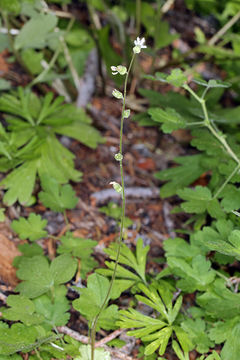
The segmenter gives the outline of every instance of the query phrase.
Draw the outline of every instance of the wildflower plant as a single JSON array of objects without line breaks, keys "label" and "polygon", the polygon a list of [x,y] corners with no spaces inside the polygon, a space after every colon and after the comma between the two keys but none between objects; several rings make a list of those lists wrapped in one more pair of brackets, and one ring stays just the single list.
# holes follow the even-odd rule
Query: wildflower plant
[{"label": "wildflower plant", "polygon": [[125,195],[124,174],[123,169],[123,161],[124,157],[123,152],[123,129],[124,119],[130,117],[130,110],[126,108],[126,103],[127,87],[129,75],[136,55],[140,53],[142,49],[148,47],[145,45],[145,39],[137,37],[137,38],[134,42],[133,53],[128,69],[124,66],[120,65],[116,66],[111,66],[112,74],[117,75],[125,76],[124,87],[123,93],[114,88],[112,95],[117,99],[122,101],[122,109],[120,127],[119,152],[114,156],[115,160],[119,162],[121,182],[121,185],[114,181],[110,182],[114,189],[116,191],[121,194],[122,198],[122,205],[120,225],[120,231],[119,236],[117,242],[117,248],[115,260],[115,264],[113,270],[112,277],[110,281],[108,289],[100,307],[98,312],[92,322],[91,331],[91,360],[94,360],[94,355],[96,330],[98,325],[99,318],[106,307],[112,291],[113,286],[116,276],[119,260],[124,227],[125,207],[126,198]]}]

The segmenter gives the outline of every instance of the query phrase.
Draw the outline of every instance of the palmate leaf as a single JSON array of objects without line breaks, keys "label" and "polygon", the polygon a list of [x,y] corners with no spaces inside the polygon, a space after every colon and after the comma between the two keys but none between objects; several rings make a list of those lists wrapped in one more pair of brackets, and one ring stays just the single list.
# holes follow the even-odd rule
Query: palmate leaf
[{"label": "palmate leaf", "polygon": [[31,351],[45,342],[52,341],[57,337],[55,335],[47,333],[42,327],[28,326],[23,325],[25,324],[17,323],[13,324],[10,329],[6,323],[0,322],[0,355],[10,355],[20,351],[25,352]]},{"label": "palmate leaf", "polygon": [[155,173],[155,177],[160,180],[165,181],[169,181],[161,187],[160,192],[162,198],[164,198],[176,194],[178,190],[182,188],[191,184],[200,177],[205,170],[201,163],[202,159],[203,159],[203,155],[195,155],[191,156],[178,157],[174,159],[174,162],[180,166],[174,167]]},{"label": "palmate leaf", "polygon": [[70,308],[69,302],[66,297],[67,289],[65,286],[59,286],[54,289],[54,301],[48,294],[44,294],[34,299],[33,302],[37,313],[42,319],[42,323],[44,323],[44,326],[50,330],[58,326],[62,326],[66,325],[70,317],[70,313],[68,312]]},{"label": "palmate leaf", "polygon": [[166,108],[165,110],[158,108],[149,108],[148,112],[154,121],[162,123],[161,128],[164,133],[170,133],[175,130],[182,128],[184,128],[186,125],[184,118],[172,108]]},{"label": "palmate leaf", "polygon": [[190,213],[197,213],[195,214],[203,213],[206,211],[213,217],[217,218],[221,217],[225,217],[225,215],[219,204],[218,200],[213,197],[209,188],[200,186],[196,186],[193,190],[188,188],[178,191],[177,193],[185,202],[181,204],[181,206],[185,212]]},{"label": "palmate leaf", "polygon": [[56,251],[60,254],[69,253],[76,257],[80,260],[80,266],[79,264],[80,274],[81,278],[85,278],[87,273],[93,269],[95,266],[96,268],[97,263],[93,258],[91,255],[93,251],[93,249],[97,244],[97,242],[90,239],[87,239],[76,237],[70,232],[67,232],[65,236],[60,237],[61,244]]},{"label": "palmate leaf", "polygon": [[41,314],[37,314],[36,311],[34,304],[30,299],[25,296],[19,295],[9,295],[7,299],[7,304],[10,308],[9,309],[3,308],[1,310],[3,318],[13,321],[20,321],[26,325],[28,326],[36,324],[41,324],[43,321],[43,317]]},{"label": "palmate leaf", "polygon": [[214,346],[214,344],[210,339],[206,331],[206,324],[204,320],[200,319],[192,320],[194,319],[185,319],[181,324],[182,329],[187,333],[193,344],[196,350],[201,354],[209,352],[209,348]]},{"label": "palmate leaf", "polygon": [[76,271],[77,267],[77,261],[67,254],[65,254],[57,257],[52,261],[50,265],[45,257],[41,256],[35,256],[31,258],[26,258],[24,262],[20,262],[19,266],[19,270],[17,272],[17,276],[23,281],[17,285],[16,289],[22,295],[28,296],[30,298],[35,298],[49,291],[54,291],[54,286],[56,286],[65,283],[70,280],[74,275]]},{"label": "palmate leaf", "polygon": [[[105,299],[107,295],[109,287],[109,280],[101,275],[94,273],[88,277],[87,288],[80,290],[80,298],[73,301],[73,307],[83,315],[91,324],[92,322],[98,314]],[[116,322],[118,315],[118,309],[116,305],[111,305],[107,307],[107,302],[106,306],[101,313],[98,320],[98,328],[111,329],[116,328],[115,322]],[[110,296],[108,300],[111,298],[111,293]]]},{"label": "palmate leaf", "polygon": [[209,286],[204,294],[197,296],[197,304],[203,308],[207,315],[214,319],[221,319],[225,320],[233,318],[240,315],[240,293],[236,294],[226,287],[225,280],[221,279],[217,279],[214,283]]},{"label": "palmate leaf", "polygon": [[43,190],[39,194],[39,198],[42,203],[47,207],[54,211],[58,212],[62,212],[67,209],[73,209],[76,205],[79,199],[75,195],[75,193],[70,184],[65,185],[61,186],[55,179],[50,177],[47,175],[43,175],[41,178],[41,183]]},{"label": "palmate leaf", "polygon": [[76,181],[80,181],[82,173],[74,169],[74,155],[60,143],[55,134],[60,134],[72,137],[92,148],[96,148],[97,144],[103,140],[97,130],[91,126],[91,120],[82,109],[78,109],[73,105],[67,104],[63,104],[63,97],[58,97],[53,100],[53,94],[49,93],[43,98],[38,97],[32,92],[23,90],[20,86],[18,90],[10,94],[3,95],[0,100],[0,110],[8,114],[6,118],[8,126],[7,131],[0,127],[0,168],[4,171],[13,169],[1,183],[1,184],[7,192],[4,197],[4,201],[7,205],[11,205],[18,200],[22,204],[28,204],[33,190],[37,175],[41,177],[46,174],[55,179],[61,184],[66,184],[69,180]]},{"label": "palmate leaf", "polygon": [[198,241],[210,250],[213,250],[225,255],[232,256],[240,260],[240,231],[233,228],[233,223],[229,220],[218,220],[215,225],[216,229],[212,227],[205,227],[200,231],[197,232],[194,236],[196,239]]},{"label": "palmate leaf", "polygon": [[14,220],[11,224],[12,229],[19,235],[20,239],[29,239],[30,241],[34,241],[46,236],[48,232],[44,230],[47,224],[47,220],[43,220],[40,215],[34,214],[36,213],[31,213],[27,219],[20,217],[19,220]]},{"label": "palmate leaf", "polygon": [[[117,267],[115,284],[114,282],[111,297],[114,299],[118,298],[122,292],[133,286],[141,282],[146,283],[145,272],[147,258],[147,254],[149,250],[149,246],[143,246],[143,240],[139,238],[136,245],[136,255],[122,242],[119,259],[119,263]],[[108,261],[104,263],[107,265],[108,269],[99,269],[96,271],[100,274],[107,276],[112,276],[113,271],[115,266],[115,262],[108,262]],[[112,243],[105,251],[110,257],[112,260],[116,260],[117,250],[117,244]],[[128,269],[121,265],[127,265],[131,270]]]},{"label": "palmate leaf", "polygon": [[179,312],[182,302],[182,297],[180,296],[173,307],[172,301],[172,290],[166,282],[162,281],[148,287],[142,284],[138,285],[140,290],[144,293],[145,296],[140,295],[136,295],[137,299],[161,314],[158,318],[154,318],[145,315],[133,309],[123,310],[119,311],[120,317],[116,324],[123,328],[136,328],[136,329],[128,331],[127,335],[138,337],[149,343],[145,348],[144,355],[152,355],[158,348],[160,356],[164,354],[170,338],[174,331],[184,351],[189,351],[192,346],[191,342],[184,330],[175,325],[174,324]]}]

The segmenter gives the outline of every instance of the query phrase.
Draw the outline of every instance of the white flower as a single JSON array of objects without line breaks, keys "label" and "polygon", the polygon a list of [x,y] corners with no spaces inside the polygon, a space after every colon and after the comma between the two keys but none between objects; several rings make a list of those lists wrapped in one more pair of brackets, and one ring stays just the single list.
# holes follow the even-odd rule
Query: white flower
[{"label": "white flower", "polygon": [[118,193],[122,193],[122,186],[116,182],[114,181],[110,182],[110,183],[113,187],[116,192]]},{"label": "white flower", "polygon": [[127,72],[127,68],[125,66],[119,65],[117,66],[111,66],[112,74],[115,75],[119,74],[121,75],[125,75]]},{"label": "white flower", "polygon": [[141,52],[141,49],[146,48],[148,47],[145,44],[145,40],[144,36],[141,40],[138,36],[137,38],[134,42],[134,46],[135,45],[133,49],[133,52],[136,54]]}]

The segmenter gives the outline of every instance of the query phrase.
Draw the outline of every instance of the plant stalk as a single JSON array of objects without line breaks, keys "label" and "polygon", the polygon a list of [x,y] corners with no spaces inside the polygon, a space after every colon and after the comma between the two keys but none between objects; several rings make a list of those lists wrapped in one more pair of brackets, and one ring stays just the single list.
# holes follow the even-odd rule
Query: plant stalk
[{"label": "plant stalk", "polygon": [[[123,170],[123,165],[122,160],[119,161],[120,165],[121,184],[122,188],[122,209],[121,213],[120,232],[117,242],[118,245],[116,257],[115,264],[111,280],[109,286],[108,291],[99,311],[94,320],[92,326],[90,334],[91,348],[91,360],[94,360],[95,341],[96,335],[96,329],[99,318],[107,303],[109,299],[114,281],[115,281],[116,274],[120,253],[124,227],[125,205],[126,198],[125,197],[124,177]],[[134,52],[125,78],[124,86],[123,101],[121,118],[120,129],[119,152],[122,156],[123,140],[123,134],[124,114],[126,103],[127,86],[129,74],[133,64],[135,56]]]}]

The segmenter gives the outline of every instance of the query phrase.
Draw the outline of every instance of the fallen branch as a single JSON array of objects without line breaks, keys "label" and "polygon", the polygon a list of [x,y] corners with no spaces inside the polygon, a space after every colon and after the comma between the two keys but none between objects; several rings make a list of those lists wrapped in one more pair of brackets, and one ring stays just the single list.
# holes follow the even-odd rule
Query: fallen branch
[{"label": "fallen branch", "polygon": [[[117,359],[124,360],[133,360],[135,359],[130,356],[129,356],[117,349],[112,349],[112,348],[105,345],[105,343],[115,338],[123,332],[123,330],[116,330],[116,331],[106,337],[95,344],[96,347],[102,347]],[[58,327],[57,330],[61,333],[71,336],[74,339],[83,343],[84,344],[88,344],[89,340],[88,336],[81,335],[77,332],[65,326],[61,326],[63,327]],[[111,359],[114,360],[114,358]]]},{"label": "fallen branch", "polygon": [[[154,188],[134,187],[128,187],[130,188],[126,188],[126,196],[132,198],[130,197],[137,198],[144,198],[142,199],[149,198],[159,198],[159,190],[158,188]],[[120,199],[121,194],[117,193],[114,189],[106,189],[99,191],[92,194],[91,197],[95,200],[97,204],[105,203],[112,199]]]}]

